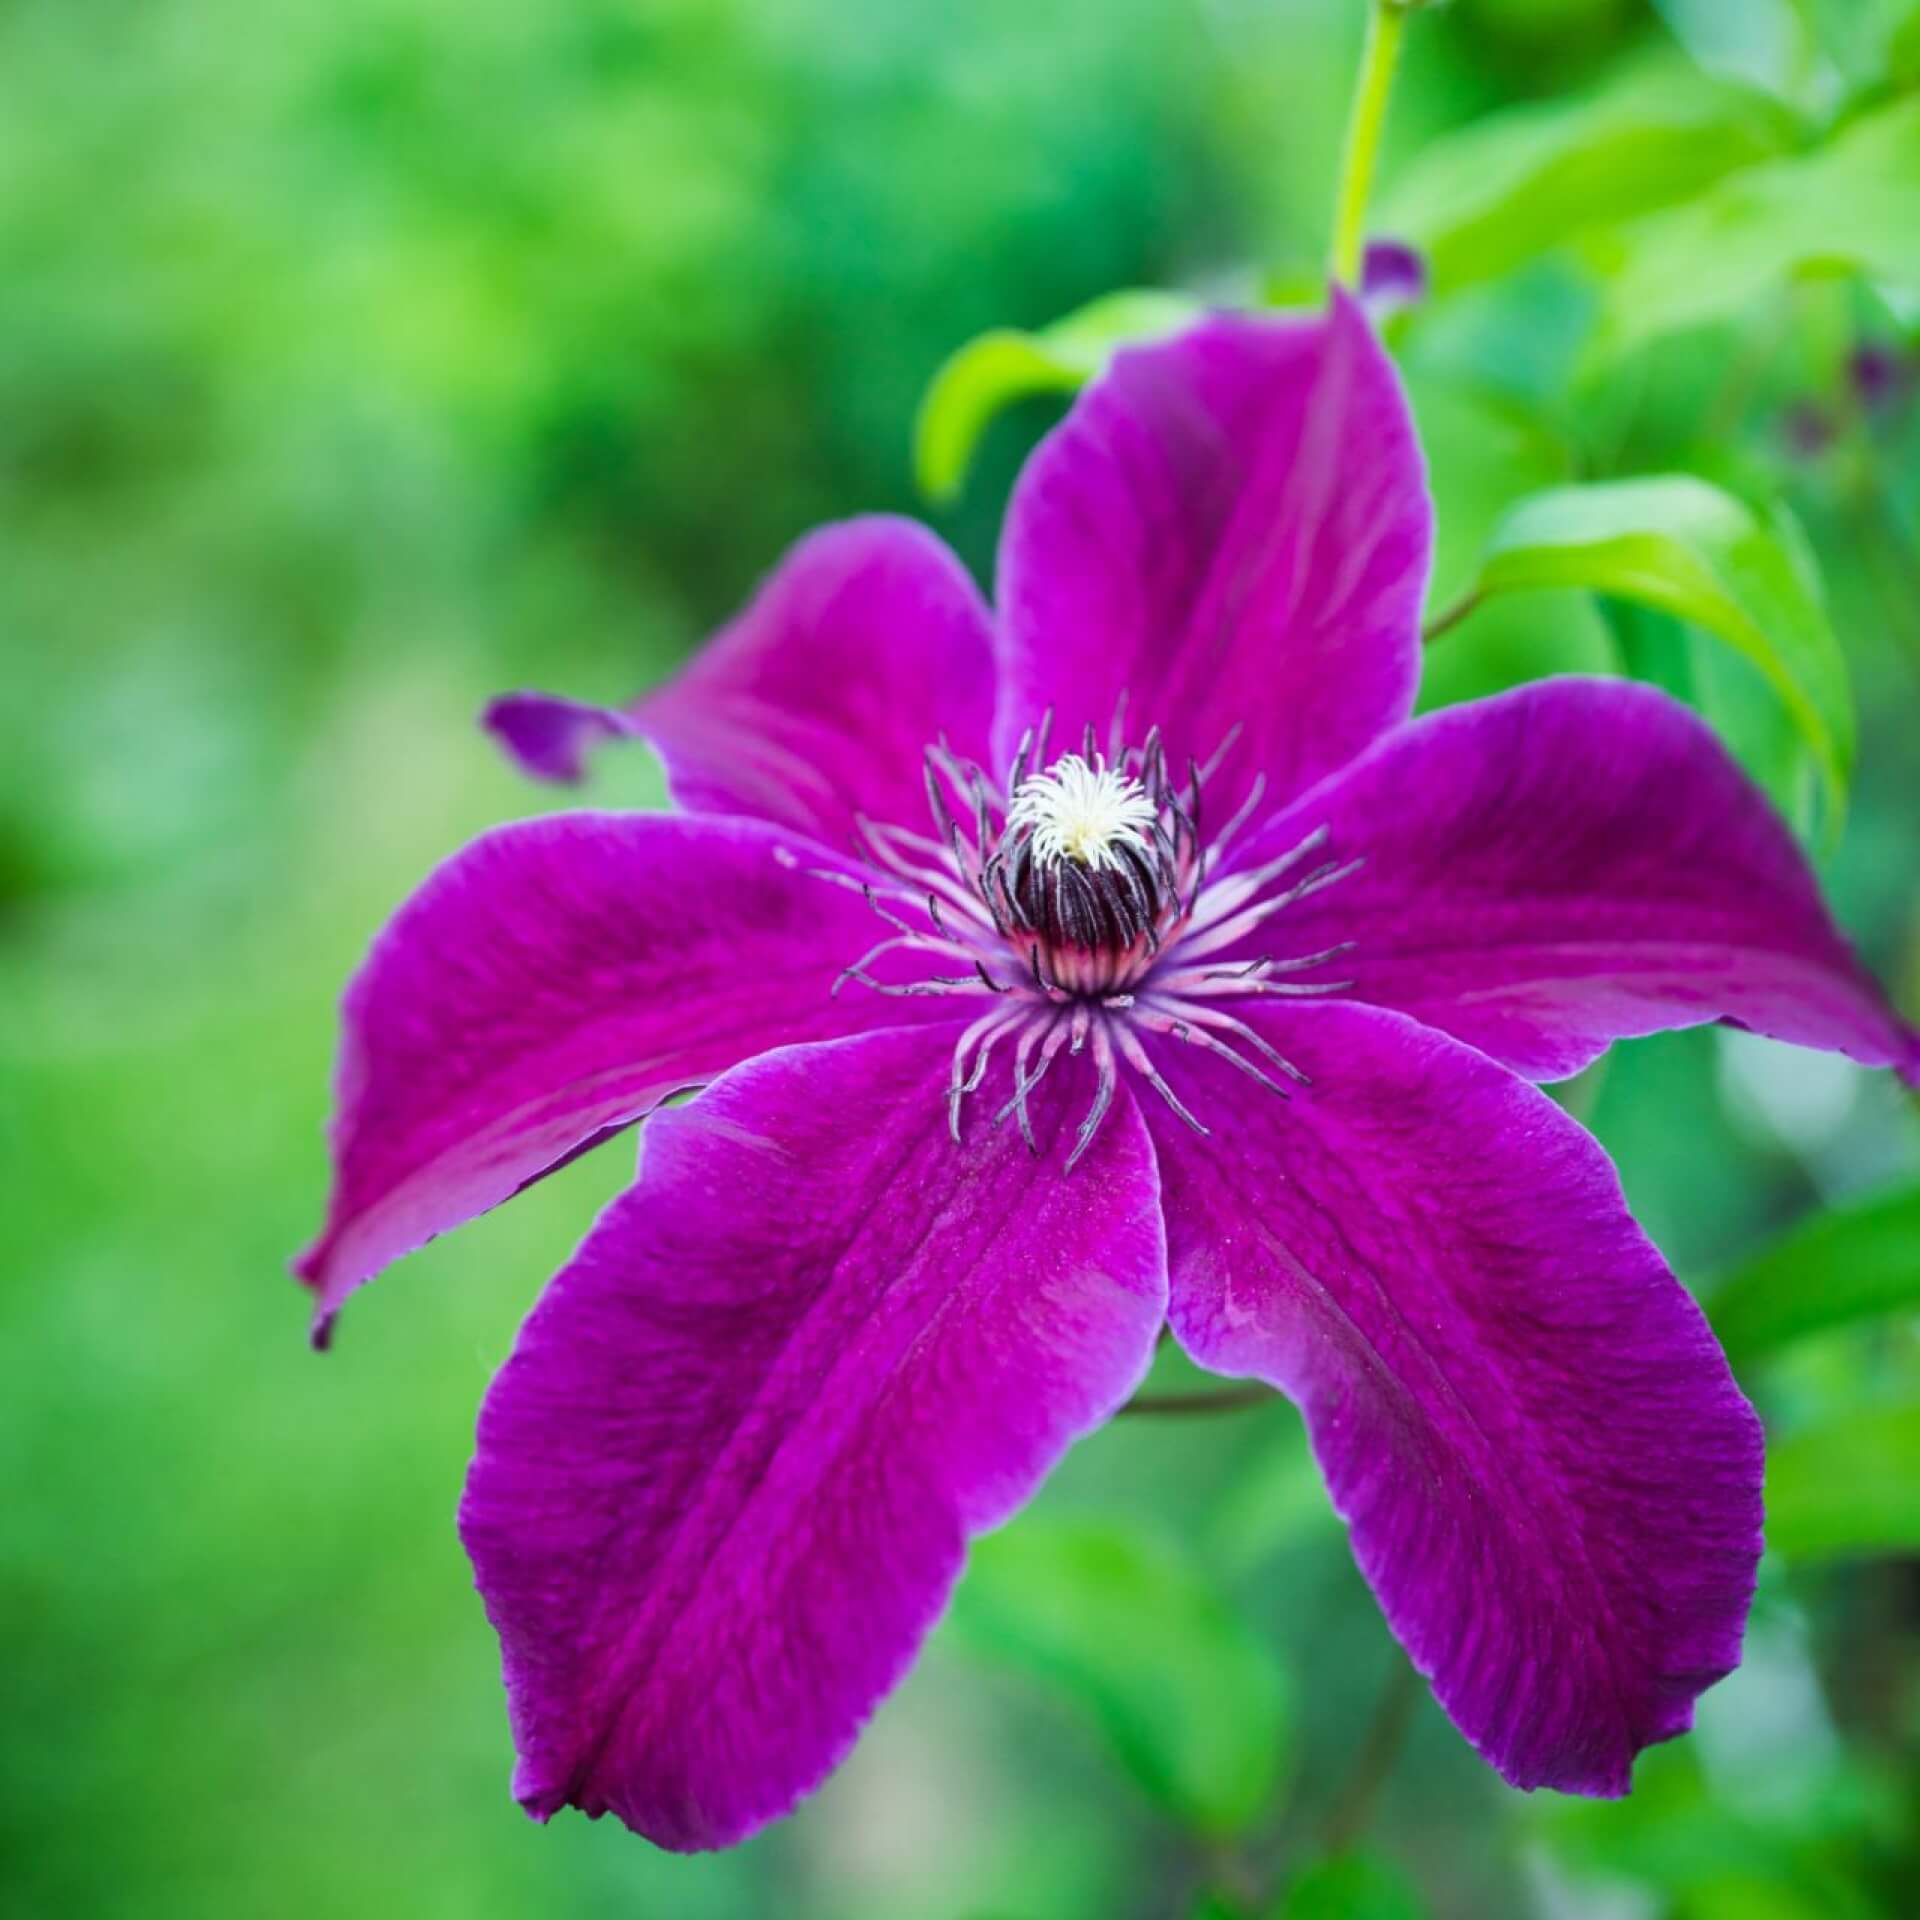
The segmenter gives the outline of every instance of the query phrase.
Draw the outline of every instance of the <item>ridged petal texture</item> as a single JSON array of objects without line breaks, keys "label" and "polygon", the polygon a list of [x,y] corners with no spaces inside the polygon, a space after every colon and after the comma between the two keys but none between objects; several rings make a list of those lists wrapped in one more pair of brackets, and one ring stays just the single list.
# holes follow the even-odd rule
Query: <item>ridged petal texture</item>
[{"label": "ridged petal texture", "polygon": [[1385,1010],[1323,1004],[1257,1016],[1270,1039],[1312,1077],[1290,1100],[1244,1101],[1219,1063],[1166,1042],[1163,1066],[1197,1113],[1232,1112],[1205,1141],[1150,1107],[1167,1211],[1173,1330],[1200,1365],[1270,1382],[1296,1400],[1355,1553],[1396,1634],[1466,1737],[1516,1786],[1624,1794],[1638,1749],[1687,1729],[1695,1696],[1736,1665],[1760,1551],[1762,1434],[1701,1313],[1630,1216],[1613,1169],[1594,1140],[1539,1090],[1456,1042]]},{"label": "ridged petal texture", "polygon": [[1113,1413],[1144,1375],[1166,1307],[1164,1250],[1152,1153],[1131,1099],[1123,1100],[1071,1182],[1059,1179],[1059,1145],[1087,1098],[1071,1070],[1036,1095],[1037,1159],[1010,1128],[972,1127],[960,1148],[946,1134],[947,1042],[905,1030],[770,1054],[649,1123],[639,1184],[609,1210],[536,1308],[487,1398],[460,1526],[504,1652],[523,1804],[540,1819],[568,1803],[618,1816],[665,1847],[724,1846],[786,1810],[842,1758],[876,1702],[902,1674],[960,1572],[966,1537],[1011,1515],[1072,1440]]}]

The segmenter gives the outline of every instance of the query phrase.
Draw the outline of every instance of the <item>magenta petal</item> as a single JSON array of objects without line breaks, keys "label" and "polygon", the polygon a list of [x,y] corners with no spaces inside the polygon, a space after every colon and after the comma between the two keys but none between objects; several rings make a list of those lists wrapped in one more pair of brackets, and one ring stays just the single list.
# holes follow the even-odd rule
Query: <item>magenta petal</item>
[{"label": "magenta petal", "polygon": [[1050,706],[1056,743],[1072,743],[1089,723],[1104,743],[1122,695],[1132,738],[1159,724],[1175,761],[1209,758],[1238,727],[1238,744],[1208,796],[1232,805],[1256,773],[1265,775],[1269,802],[1282,802],[1350,759],[1410,711],[1419,670],[1419,626],[1433,522],[1415,433],[1394,370],[1351,299],[1338,294],[1328,317],[1309,321],[1219,315],[1172,341],[1122,352],[1031,460],[1010,508],[1000,559],[1002,692],[995,733],[1000,762]]},{"label": "magenta petal", "polygon": [[980,760],[986,749],[993,685],[990,617],[969,575],[936,535],[908,519],[872,517],[827,527],[796,544],[739,618],[712,640],[676,678],[632,707],[632,722],[661,752],[676,801],[692,809],[757,817],[798,829],[834,846],[850,844],[859,817],[925,828],[928,820],[924,765],[925,749],[943,739],[962,757]]},{"label": "magenta petal", "polygon": [[499,1202],[595,1137],[634,1119],[667,1094],[775,1045],[904,1023],[925,1008],[852,987],[833,998],[835,977],[883,932],[857,892],[809,871],[834,864],[818,846],[755,823],[586,813],[549,817],[492,831],[441,867],[386,928],[347,993],[332,1142],[336,1178],[326,1229],[296,1267],[316,1293],[319,1334],[352,1288],[407,1251]]},{"label": "magenta petal", "polygon": [[904,1030],[783,1052],[749,1064],[649,1124],[638,1185],[612,1206],[533,1312],[486,1401],[460,1527],[503,1647],[522,1804],[540,1820],[567,1804],[616,1815],[664,1847],[725,1846],[786,1811],[842,1759],[878,1700],[899,1680],[959,1574],[966,1537],[1008,1518],[1070,1443],[1123,1403],[1147,1368],[1166,1302],[1164,1251],[1151,1146],[1126,1096],[1070,1180],[1054,1148],[1089,1091],[1061,1072],[1035,1098],[1043,1154],[1032,1156],[1011,1129],[972,1124],[961,1147],[947,1136],[948,1043]]},{"label": "magenta petal", "polygon": [[1270,1039],[1312,1077],[1290,1100],[1243,1096],[1244,1078],[1167,1042],[1162,1066],[1213,1133],[1203,1141],[1148,1103],[1165,1193],[1174,1330],[1189,1354],[1215,1371],[1265,1379],[1300,1402],[1335,1504],[1391,1626],[1467,1738],[1516,1786],[1624,1794],[1635,1753],[1690,1726],[1693,1698],[1736,1665],[1760,1549],[1762,1436],[1700,1312],[1628,1214],[1616,1175],[1599,1146],[1545,1095],[1474,1051],[1390,1011],[1322,1004],[1255,1016]]},{"label": "magenta petal", "polygon": [[1700,719],[1661,692],[1623,682],[1563,678],[1429,716],[1402,731],[1268,826],[1235,856],[1249,867],[1326,827],[1326,859],[1365,858],[1360,870],[1287,909],[1246,943],[1246,951],[1309,952],[1352,941],[1335,971],[1354,980],[1354,996],[1407,1011],[1540,1080],[1575,1073],[1615,1039],[1725,1018],[1764,1034],[1915,1073],[1920,1049],[1829,917],[1810,869],[1782,822]]}]

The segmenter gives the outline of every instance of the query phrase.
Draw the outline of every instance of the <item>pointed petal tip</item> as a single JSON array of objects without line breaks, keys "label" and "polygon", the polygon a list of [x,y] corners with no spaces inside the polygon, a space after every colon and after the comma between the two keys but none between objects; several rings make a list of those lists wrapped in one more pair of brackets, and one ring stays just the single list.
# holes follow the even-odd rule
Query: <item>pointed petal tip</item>
[{"label": "pointed petal tip", "polygon": [[314,1310],[309,1326],[309,1345],[314,1352],[327,1352],[331,1346],[333,1324],[337,1316],[337,1303],[328,1301],[325,1280],[325,1268],[331,1248],[331,1235],[324,1232],[288,1262],[288,1271],[300,1286],[314,1298]]}]

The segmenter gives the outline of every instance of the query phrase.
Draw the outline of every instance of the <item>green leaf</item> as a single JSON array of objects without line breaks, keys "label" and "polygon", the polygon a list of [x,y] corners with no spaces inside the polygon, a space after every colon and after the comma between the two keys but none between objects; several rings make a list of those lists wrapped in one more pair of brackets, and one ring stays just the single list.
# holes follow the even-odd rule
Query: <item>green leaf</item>
[{"label": "green leaf", "polygon": [[1765,521],[1735,497],[1691,475],[1666,476],[1553,489],[1524,500],[1505,516],[1491,539],[1474,591],[1481,599],[1515,591],[1574,587],[1646,606],[1692,623],[1738,651],[1764,678],[1806,742],[1822,777],[1825,835],[1836,836],[1844,814],[1854,750],[1855,722],[1846,666],[1823,604],[1817,567],[1796,522],[1781,508]]},{"label": "green leaf", "polygon": [[1039,394],[1072,392],[1100,372],[1121,346],[1162,338],[1192,323],[1204,311],[1200,303],[1182,294],[1148,289],[1112,292],[1037,332],[1000,328],[979,336],[957,350],[940,368],[924,396],[915,427],[914,469],[921,492],[936,502],[948,502],[960,492],[981,437],[996,416],[1014,402]]},{"label": "green leaf", "polygon": [[1756,1359],[1807,1336],[1902,1311],[1920,1309],[1920,1181],[1819,1214],[1731,1272],[1709,1295],[1708,1314],[1730,1356],[1737,1362]]},{"label": "green leaf", "polygon": [[1290,1756],[1290,1693],[1278,1661],[1186,1559],[1171,1545],[1100,1520],[1029,1518],[978,1543],[956,1598],[953,1627],[963,1646],[1035,1675],[1089,1717],[1130,1776],[1183,1827],[1209,1837],[1235,1834],[1270,1809]]},{"label": "green leaf", "polygon": [[1563,246],[1586,228],[1610,226],[1687,200],[1729,173],[1781,152],[1792,140],[1793,120],[1776,104],[1743,87],[1717,82],[1678,60],[1634,67],[1588,99],[1508,109],[1425,146],[1383,205],[1377,229],[1412,241],[1426,252],[1436,296],[1498,277],[1529,260]]},{"label": "green leaf", "polygon": [[1426,1909],[1417,1889],[1397,1867],[1374,1855],[1348,1854],[1315,1863],[1292,1884],[1278,1912],[1277,1920],[1424,1920]]},{"label": "green leaf", "polygon": [[1606,280],[1597,351],[1616,354],[1676,330],[1748,316],[1758,301],[1796,276],[1861,273],[1900,288],[1920,291],[1920,98],[1912,98],[1854,121],[1816,150],[1733,173],[1698,199],[1594,240],[1587,255]]},{"label": "green leaf", "polygon": [[1854,1409],[1775,1442],[1769,1448],[1765,1489],[1767,1538],[1770,1546],[1791,1560],[1804,1562],[1848,1556],[1920,1551],[1920,1405]]},{"label": "green leaf", "polygon": [[1888,51],[1888,65],[1889,77],[1897,88],[1905,89],[1920,85],[1920,6],[1916,6],[1891,35]]}]

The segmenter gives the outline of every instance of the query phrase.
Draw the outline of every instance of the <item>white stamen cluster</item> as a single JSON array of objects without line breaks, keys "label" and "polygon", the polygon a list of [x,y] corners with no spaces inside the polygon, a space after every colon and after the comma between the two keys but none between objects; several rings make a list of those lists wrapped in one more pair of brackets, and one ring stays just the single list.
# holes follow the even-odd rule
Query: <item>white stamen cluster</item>
[{"label": "white stamen cluster", "polygon": [[1078,754],[1067,754],[1048,770],[1023,780],[1011,798],[1007,816],[1008,828],[1029,827],[1033,854],[1042,863],[1056,864],[1069,859],[1094,873],[1116,867],[1123,846],[1146,853],[1157,810],[1137,779],[1105,764],[1103,755],[1091,761]]}]

